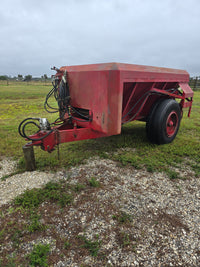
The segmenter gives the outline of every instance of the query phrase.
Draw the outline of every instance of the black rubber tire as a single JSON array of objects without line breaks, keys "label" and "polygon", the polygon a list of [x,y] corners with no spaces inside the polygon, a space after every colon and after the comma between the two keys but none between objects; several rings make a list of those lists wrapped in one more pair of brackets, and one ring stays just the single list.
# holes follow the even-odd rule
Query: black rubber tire
[{"label": "black rubber tire", "polygon": [[[174,139],[176,136],[179,129],[181,118],[181,109],[179,105],[175,100],[171,99],[165,99],[160,102],[154,106],[148,120],[147,121],[146,127],[147,131],[147,135],[149,139],[152,143],[160,144],[164,144],[171,143]],[[170,117],[172,122],[174,118],[174,125],[173,122],[171,128],[167,126],[170,120],[170,119]]]},{"label": "black rubber tire", "polygon": [[156,143],[154,130],[153,127],[153,122],[154,116],[156,112],[157,108],[163,100],[164,99],[162,99],[158,100],[156,103],[152,104],[154,105],[152,106],[146,121],[146,133],[148,138],[150,142],[155,143]]}]

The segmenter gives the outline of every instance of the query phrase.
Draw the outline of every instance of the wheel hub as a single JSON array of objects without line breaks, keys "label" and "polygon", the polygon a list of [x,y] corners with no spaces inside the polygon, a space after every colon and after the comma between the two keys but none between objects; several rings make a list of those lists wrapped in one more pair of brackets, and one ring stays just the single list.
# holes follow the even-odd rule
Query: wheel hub
[{"label": "wheel hub", "polygon": [[166,123],[166,132],[168,137],[170,137],[174,135],[178,126],[178,116],[176,112],[174,111],[172,111],[168,116]]}]

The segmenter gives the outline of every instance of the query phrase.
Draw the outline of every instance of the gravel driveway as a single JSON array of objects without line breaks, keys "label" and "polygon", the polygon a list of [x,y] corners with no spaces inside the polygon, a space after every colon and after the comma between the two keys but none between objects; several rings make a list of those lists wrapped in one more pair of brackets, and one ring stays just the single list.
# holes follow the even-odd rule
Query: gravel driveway
[{"label": "gravel driveway", "polygon": [[[88,192],[84,191],[76,197],[73,206],[69,207],[64,219],[55,221],[56,228],[62,237],[72,239],[76,228],[76,235],[84,234],[91,239],[98,235],[101,242],[100,252],[104,257],[81,256],[72,248],[70,252],[61,259],[57,258],[53,266],[85,266],[200,266],[200,177],[195,177],[190,169],[184,173],[187,179],[170,180],[165,173],[149,173],[145,169],[137,170],[132,167],[120,167],[117,163],[107,159],[90,159],[86,164],[71,168],[69,171],[62,170],[56,173],[35,172],[27,172],[9,177],[4,181],[0,180],[0,205],[10,202],[16,196],[28,188],[40,187],[51,180],[67,180],[70,184],[81,183],[94,176],[102,186],[87,196]],[[1,162],[0,177],[15,171],[15,162],[5,159]],[[125,224],[120,216],[126,218]],[[54,250],[59,251],[55,246]],[[27,250],[27,246],[23,248]]]}]

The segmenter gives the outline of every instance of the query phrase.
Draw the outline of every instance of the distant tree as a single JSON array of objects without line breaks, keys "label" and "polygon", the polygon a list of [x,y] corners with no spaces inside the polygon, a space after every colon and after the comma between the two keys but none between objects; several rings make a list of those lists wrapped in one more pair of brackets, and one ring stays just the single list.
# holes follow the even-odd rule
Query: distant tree
[{"label": "distant tree", "polygon": [[23,75],[19,74],[18,75],[18,80],[23,80]]},{"label": "distant tree", "polygon": [[1,75],[3,76],[0,76],[0,80],[7,80],[9,78],[5,75]]},{"label": "distant tree", "polygon": [[30,82],[32,79],[32,75],[26,75],[24,79],[24,81]]},{"label": "distant tree", "polygon": [[9,77],[6,75],[2,75],[1,77],[0,75],[0,80],[2,80],[7,81],[7,85],[9,85]]}]

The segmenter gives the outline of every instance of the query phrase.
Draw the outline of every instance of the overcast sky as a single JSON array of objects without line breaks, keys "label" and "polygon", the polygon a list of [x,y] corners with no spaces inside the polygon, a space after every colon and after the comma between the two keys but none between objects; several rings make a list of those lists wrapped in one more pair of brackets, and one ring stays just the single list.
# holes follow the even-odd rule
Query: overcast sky
[{"label": "overcast sky", "polygon": [[84,0],[6,0],[1,2],[0,9],[0,75],[8,75],[17,76],[17,74],[39,76],[45,74],[49,75],[54,74],[49,68],[56,66],[111,62],[118,62],[185,69],[192,75],[200,75],[200,0]]}]

